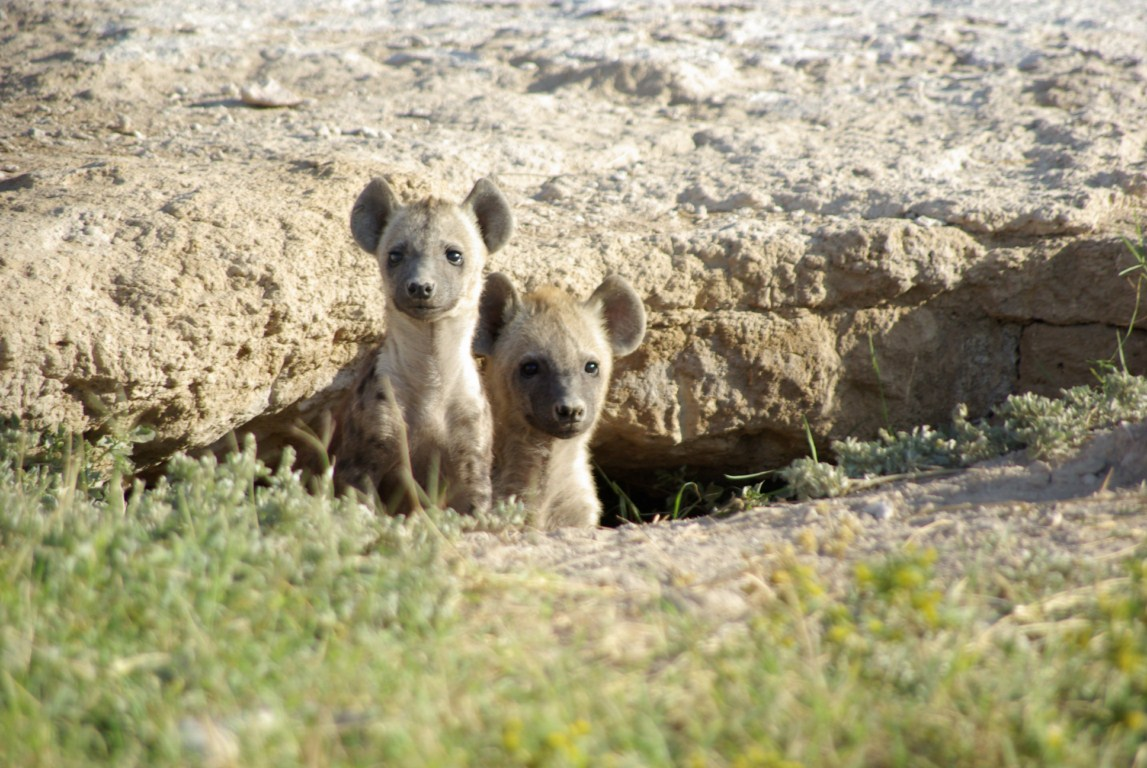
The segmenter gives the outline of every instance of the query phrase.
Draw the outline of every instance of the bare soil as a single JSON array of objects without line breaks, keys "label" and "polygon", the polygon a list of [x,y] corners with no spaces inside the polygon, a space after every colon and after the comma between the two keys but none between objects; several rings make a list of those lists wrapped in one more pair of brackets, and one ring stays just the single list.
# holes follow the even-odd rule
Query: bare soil
[{"label": "bare soil", "polygon": [[1048,574],[1103,573],[1103,567],[1142,551],[1147,533],[1147,426],[1139,423],[1096,434],[1077,454],[1050,463],[1012,454],[968,469],[916,480],[877,481],[874,487],[839,498],[774,504],[701,518],[606,529],[470,534],[462,545],[465,552],[487,568],[509,572],[534,569],[559,575],[569,582],[614,593],[622,602],[667,599],[721,621],[736,619],[751,610],[753,601],[773,597],[772,573],[800,564],[811,568],[829,589],[844,589],[858,564],[912,548],[936,551],[936,574],[949,588],[972,574],[991,582],[976,585],[1014,601],[1018,597],[1010,582]]}]

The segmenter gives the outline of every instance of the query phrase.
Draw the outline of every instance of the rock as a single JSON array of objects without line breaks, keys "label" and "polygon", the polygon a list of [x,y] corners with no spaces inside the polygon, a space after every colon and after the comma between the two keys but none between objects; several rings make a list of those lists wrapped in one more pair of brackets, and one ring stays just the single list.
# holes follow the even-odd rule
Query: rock
[{"label": "rock", "polygon": [[540,71],[530,89],[534,92],[552,92],[577,84],[587,84],[590,89],[647,99],[667,100],[669,104],[689,104],[703,102],[716,96],[719,92],[720,80],[729,78],[735,70],[731,63],[723,59],[701,63],[670,60],[624,60],[558,67],[553,71]]},{"label": "rock", "polygon": [[[549,281],[584,295],[610,271],[629,278],[646,300],[650,323],[646,344],[619,364],[596,458],[613,476],[690,465],[716,474],[773,468],[807,452],[806,422],[819,443],[889,427],[945,423],[959,401],[980,417],[1014,390],[1051,391],[1084,381],[1092,361],[1110,357],[1136,306],[1135,272],[1124,240],[1147,207],[1147,177],[1140,151],[1147,140],[1147,70],[1135,24],[1143,15],[1114,0],[957,12],[916,0],[790,12],[773,1],[737,9],[735,24],[715,5],[684,5],[668,18],[659,4],[482,4],[443,10],[433,3],[375,7],[349,24],[340,10],[293,0],[239,0],[226,16],[197,16],[192,32],[171,5],[147,0],[130,34],[101,35],[118,17],[98,8],[11,9],[20,28],[0,66],[7,91],[0,132],[0,182],[0,412],[95,432],[141,421],[158,431],[136,458],[158,462],[177,449],[227,445],[230,431],[252,431],[269,447],[289,439],[298,422],[316,429],[366,351],[382,336],[376,264],[352,245],[347,224],[350,205],[367,179],[385,173],[401,195],[462,196],[483,174],[497,177],[519,216],[518,234],[491,262],[527,289]],[[313,99],[305,112],[233,110],[231,96],[262,107],[297,104],[278,82],[299,83]],[[1136,331],[1124,345],[1128,366],[1141,373],[1147,356]],[[226,89],[224,101],[196,99],[231,81],[265,86]],[[66,44],[71,56],[43,56]]]},{"label": "rock", "polygon": [[[381,332],[376,263],[346,246],[344,206],[360,181],[324,179],[321,190],[311,175],[285,170],[267,179],[252,174],[176,192],[171,182],[183,176],[178,167],[124,160],[113,166],[48,173],[39,182],[44,194],[16,187],[19,203],[0,226],[9,249],[0,263],[0,286],[9,309],[0,316],[0,402],[5,410],[41,422],[65,423],[77,429],[92,430],[140,422],[157,428],[158,439],[141,447],[140,461],[160,460],[176,449],[205,446],[256,417],[287,413],[280,430],[328,402],[323,393],[342,385],[345,367]],[[252,198],[250,188],[278,188],[282,194]],[[74,201],[71,207],[57,205],[62,197]]]},{"label": "rock", "polygon": [[534,198],[540,201],[557,203],[572,196],[572,190],[570,184],[564,179],[557,177],[548,180],[543,184]]},{"label": "rock", "polygon": [[249,106],[264,108],[278,108],[298,106],[303,103],[303,99],[273,79],[269,79],[262,82],[249,84],[240,89],[240,97],[243,103]]},{"label": "rock", "polygon": [[1052,397],[1058,396],[1063,389],[1074,386],[1087,386],[1095,381],[1094,371],[1102,364],[1126,365],[1130,371],[1147,372],[1147,335],[1140,331],[1133,332],[1122,341],[1122,356],[1119,351],[1120,339],[1127,333],[1127,329],[1100,323],[1088,323],[1076,325],[1059,325],[1037,322],[1023,328],[1020,343],[1018,389]]},{"label": "rock", "polygon": [[32,188],[36,183],[36,175],[33,173],[20,173],[0,179],[0,191],[11,191]]},{"label": "rock", "polygon": [[896,515],[896,508],[894,504],[890,499],[884,498],[879,498],[867,503],[860,508],[862,512],[871,516],[878,521],[885,521],[893,519]]},{"label": "rock", "polygon": [[678,195],[677,200],[678,204],[689,204],[698,209],[703,208],[708,212],[718,213],[734,211],[745,208],[757,210],[772,206],[768,197],[752,191],[740,191],[720,199],[711,196],[705,188],[700,185],[693,185]]}]

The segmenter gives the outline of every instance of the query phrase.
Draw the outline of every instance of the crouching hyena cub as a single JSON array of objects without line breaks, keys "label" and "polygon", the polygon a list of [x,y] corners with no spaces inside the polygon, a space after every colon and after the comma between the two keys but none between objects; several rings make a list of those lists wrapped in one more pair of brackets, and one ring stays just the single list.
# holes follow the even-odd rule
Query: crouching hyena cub
[{"label": "crouching hyena cub", "polygon": [[475,343],[476,353],[487,357],[484,375],[495,423],[493,489],[496,500],[516,497],[525,503],[530,521],[540,528],[597,525],[602,510],[590,470],[589,443],[608,388],[613,358],[629,354],[638,347],[645,333],[645,309],[635,291],[621,277],[608,276],[584,303],[553,287],[545,287],[521,297],[504,274],[489,275],[481,303],[481,319]]},{"label": "crouching hyena cub", "polygon": [[508,203],[492,181],[480,179],[460,206],[433,198],[403,206],[383,179],[374,179],[359,196],[351,211],[351,231],[358,245],[378,258],[386,297],[386,338],[359,376],[337,421],[332,445],[337,486],[377,492],[392,512],[405,511],[419,504],[419,487],[437,495],[433,500],[465,513],[486,511],[491,497],[492,421],[471,347],[477,324],[486,255],[503,247],[513,232],[513,218]]}]

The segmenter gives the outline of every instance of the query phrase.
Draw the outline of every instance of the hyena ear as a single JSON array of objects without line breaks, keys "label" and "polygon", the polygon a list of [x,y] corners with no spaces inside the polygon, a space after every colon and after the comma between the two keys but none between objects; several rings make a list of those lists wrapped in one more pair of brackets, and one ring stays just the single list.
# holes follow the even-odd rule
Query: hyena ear
[{"label": "hyena ear", "polygon": [[640,298],[627,281],[615,274],[606,277],[600,285],[584,303],[587,308],[596,313],[603,319],[611,347],[616,357],[622,357],[631,353],[639,346],[645,334],[646,318],[644,306]]},{"label": "hyena ear", "polygon": [[401,205],[386,181],[381,178],[374,178],[361,192],[353,205],[350,222],[351,232],[357,244],[364,250],[372,254],[376,253],[383,230]]},{"label": "hyena ear", "polygon": [[487,357],[492,354],[494,345],[504,328],[516,315],[520,306],[519,296],[509,278],[504,273],[492,273],[486,277],[479,305],[479,322],[472,348],[475,355]]},{"label": "hyena ear", "polygon": [[483,241],[489,253],[494,253],[506,244],[512,235],[514,227],[514,220],[509,204],[497,186],[490,179],[482,178],[477,181],[469,194],[462,204],[462,208],[473,212],[478,223]]}]

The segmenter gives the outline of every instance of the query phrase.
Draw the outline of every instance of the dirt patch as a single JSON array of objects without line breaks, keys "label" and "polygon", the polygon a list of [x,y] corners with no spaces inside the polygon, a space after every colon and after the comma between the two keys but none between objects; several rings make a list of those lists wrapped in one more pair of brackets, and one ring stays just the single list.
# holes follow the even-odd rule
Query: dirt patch
[{"label": "dirt patch", "polygon": [[1048,568],[1068,573],[1131,556],[1147,539],[1147,425],[1136,424],[1097,434],[1075,455],[1052,464],[1015,454],[967,469],[924,480],[892,482],[841,498],[768,505],[720,516],[607,529],[467,535],[461,549],[482,566],[511,573],[530,569],[557,574],[571,583],[605,591],[623,602],[665,599],[721,622],[749,614],[754,601],[774,596],[773,572],[798,563],[812,568],[829,588],[840,589],[853,579],[855,564],[902,551],[906,547],[935,550],[937,574],[948,587],[985,567],[997,582],[986,587],[1008,592],[1008,583],[1030,570]]}]

